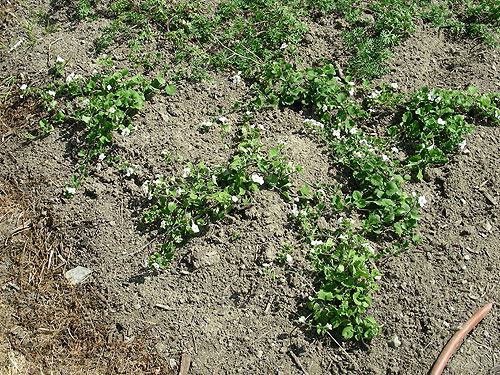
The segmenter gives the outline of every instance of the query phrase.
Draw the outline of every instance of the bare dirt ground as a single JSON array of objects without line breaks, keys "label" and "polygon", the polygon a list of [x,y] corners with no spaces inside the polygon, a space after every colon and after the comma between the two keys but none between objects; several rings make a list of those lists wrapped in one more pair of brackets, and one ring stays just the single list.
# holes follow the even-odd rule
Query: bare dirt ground
[{"label": "bare dirt ground", "polygon": [[[76,167],[73,148],[75,135],[58,128],[44,138],[27,140],[26,132],[37,127],[40,116],[36,101],[20,98],[19,84],[42,88],[57,55],[69,60],[69,69],[85,76],[97,65],[92,43],[98,32],[99,23],[76,22],[69,4],[38,1],[23,3],[2,1],[0,35],[0,80],[4,94],[0,103],[0,374],[85,374],[178,373],[182,352],[192,355],[190,374],[426,374],[450,337],[478,308],[489,302],[500,302],[500,165],[500,128],[477,123],[464,152],[455,156],[445,167],[430,169],[423,182],[413,187],[428,197],[419,229],[423,242],[398,256],[386,258],[377,266],[383,275],[370,312],[382,326],[381,334],[365,345],[319,337],[298,323],[299,316],[309,314],[304,304],[311,290],[305,254],[298,254],[291,266],[273,266],[269,272],[261,264],[274,261],[283,243],[296,243],[296,236],[287,216],[291,206],[272,191],[260,191],[252,204],[215,225],[206,235],[193,239],[183,248],[166,271],[156,275],[147,266],[147,258],[160,242],[152,233],[145,232],[137,225],[144,206],[140,185],[156,173],[179,175],[186,161],[202,161],[211,166],[229,160],[231,140],[214,131],[200,133],[198,123],[220,111],[229,112],[234,102],[245,98],[249,88],[243,83],[235,88],[230,79],[233,72],[214,73],[212,82],[178,84],[176,96],[155,96],[135,120],[136,132],[116,145],[126,158],[140,167],[131,179],[111,167],[97,167],[73,199],[65,199],[61,193]],[[461,90],[472,84],[481,92],[500,92],[499,51],[479,45],[475,41],[453,40],[437,30],[424,25],[394,51],[390,72],[379,81],[396,82],[404,93],[426,86]],[[323,146],[301,131],[306,114],[287,108],[260,112],[257,119],[266,129],[263,140],[271,145],[281,138],[287,143],[291,162],[304,166],[303,182],[324,181],[335,177]],[[500,364],[500,327],[498,310],[497,305],[463,343],[448,364],[444,374],[488,374]],[[342,64],[347,58],[343,51],[341,33],[335,20],[326,19],[310,24],[310,35],[299,48],[304,59],[331,58]],[[73,289],[63,277],[65,270],[84,265],[93,271],[89,282]],[[27,23],[36,9],[48,10],[57,29],[47,34],[38,22]],[[112,52],[118,68],[129,64],[120,48]],[[161,161],[163,149],[179,157],[168,167]],[[389,345],[397,335],[402,344],[395,348]],[[19,79],[13,87],[6,85],[10,76]],[[25,41],[21,47],[12,49],[21,35]]]}]

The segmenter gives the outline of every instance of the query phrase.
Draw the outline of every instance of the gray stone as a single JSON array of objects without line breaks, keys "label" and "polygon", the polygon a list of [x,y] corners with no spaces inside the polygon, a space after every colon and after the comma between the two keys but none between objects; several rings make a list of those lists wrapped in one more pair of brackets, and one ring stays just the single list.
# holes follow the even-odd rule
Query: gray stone
[{"label": "gray stone", "polygon": [[84,282],[88,279],[92,272],[91,270],[85,267],[79,266],[67,271],[65,274],[66,279],[71,283],[71,285],[75,286]]},{"label": "gray stone", "polygon": [[399,348],[397,347],[401,346],[401,342],[397,335],[394,335],[390,341],[389,339],[388,345],[392,348]]}]

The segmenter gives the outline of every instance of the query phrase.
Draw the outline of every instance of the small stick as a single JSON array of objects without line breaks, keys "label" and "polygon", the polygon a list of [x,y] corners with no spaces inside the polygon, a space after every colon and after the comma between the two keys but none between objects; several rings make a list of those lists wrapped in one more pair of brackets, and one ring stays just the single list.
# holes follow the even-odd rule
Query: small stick
[{"label": "small stick", "polygon": [[290,350],[289,353],[292,358],[296,364],[304,374],[304,375],[308,375],[307,371],[305,369],[301,363],[298,357],[294,354],[292,350]]},{"label": "small stick", "polygon": [[189,353],[183,353],[181,357],[181,361],[180,368],[178,375],[187,375],[190,367],[191,361],[191,357]]},{"label": "small stick", "polygon": [[490,312],[493,304],[489,303],[478,310],[453,336],[445,347],[436,361],[429,375],[440,375],[444,369],[449,359],[455,350],[465,337],[484,317],[484,316]]}]

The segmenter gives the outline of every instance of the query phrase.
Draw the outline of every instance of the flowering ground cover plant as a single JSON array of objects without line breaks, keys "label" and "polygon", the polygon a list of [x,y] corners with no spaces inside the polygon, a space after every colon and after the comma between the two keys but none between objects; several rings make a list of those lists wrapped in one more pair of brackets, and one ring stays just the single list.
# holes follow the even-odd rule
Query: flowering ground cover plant
[{"label": "flowering ground cover plant", "polygon": [[[448,256],[466,273],[460,254],[473,252],[468,237],[477,230],[466,226],[467,216],[438,205],[450,189],[442,176],[466,156],[476,126],[500,126],[500,95],[461,85],[461,90],[442,85],[407,87],[402,83],[414,76],[398,76],[397,65],[390,79],[373,80],[388,70],[387,59],[394,47],[418,30],[423,19],[453,29],[493,45],[499,9],[488,1],[468,2],[388,1],[222,0],[209,7],[203,2],[152,0],[113,0],[98,2],[84,0],[73,11],[94,26],[94,53],[111,53],[93,73],[80,68],[84,63],[57,57],[44,84],[33,84],[23,75],[5,80],[11,92],[23,103],[37,93],[45,111],[28,137],[34,153],[52,147],[45,142],[58,142],[60,155],[77,165],[68,176],[61,204],[67,217],[80,217],[89,206],[103,204],[114,215],[92,218],[102,232],[87,230],[81,237],[104,233],[110,240],[91,254],[117,262],[111,266],[99,265],[100,277],[114,281],[114,289],[128,288],[124,312],[142,322],[149,310],[172,312],[168,325],[182,328],[184,317],[168,303],[201,306],[209,299],[217,313],[191,319],[196,326],[225,319],[242,329],[233,337],[221,337],[218,345],[246,342],[244,349],[265,361],[266,350],[273,352],[274,337],[251,336],[252,321],[244,320],[256,310],[259,321],[271,321],[281,314],[293,327],[288,348],[307,346],[310,338],[293,341],[296,327],[326,339],[370,342],[375,336],[393,333],[374,303],[380,297],[379,286],[393,289],[395,321],[407,328],[413,325],[428,333],[443,329],[418,320],[421,312],[405,317],[408,304],[400,298],[407,287],[394,273],[385,275],[386,263],[409,256],[438,231],[428,222],[442,210],[447,226],[460,227],[458,244],[429,243],[433,250],[449,246]],[[178,285],[218,274],[217,286],[208,292],[195,285],[181,291]],[[113,272],[124,265],[143,266],[145,259],[150,267],[116,281]],[[494,173],[476,186],[495,211],[498,198],[482,189],[495,183]],[[446,65],[457,56],[453,53],[429,58],[428,66]],[[92,243],[75,235],[73,248],[92,252]],[[152,134],[134,138],[139,115]],[[481,236],[493,235],[495,228],[488,220],[479,229]],[[230,264],[231,273],[209,268],[218,262]],[[44,17],[47,33],[58,32],[48,14]],[[46,45],[50,64],[58,38]],[[91,188],[78,189],[84,180],[95,172]],[[331,47],[336,36],[335,52],[320,48],[322,42]],[[16,40],[8,47],[14,51],[25,42]],[[115,173],[93,166],[111,164]],[[46,189],[58,182],[49,177]],[[435,253],[429,252],[424,261],[431,261]],[[494,63],[488,72],[498,74]],[[65,135],[55,141],[52,133]],[[322,370],[331,371],[328,362]],[[90,254],[78,258],[88,261]]]}]

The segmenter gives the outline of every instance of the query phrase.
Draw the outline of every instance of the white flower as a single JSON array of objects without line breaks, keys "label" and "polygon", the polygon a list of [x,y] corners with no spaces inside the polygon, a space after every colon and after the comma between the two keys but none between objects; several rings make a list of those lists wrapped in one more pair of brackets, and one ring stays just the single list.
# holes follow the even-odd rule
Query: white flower
[{"label": "white flower", "polygon": [[64,63],[65,61],[62,57],[58,56],[56,59],[56,63]]},{"label": "white flower", "polygon": [[48,94],[52,96],[55,97],[56,93],[56,92],[52,90],[48,90],[50,91],[47,91],[47,95]]},{"label": "white flower", "polygon": [[341,137],[341,133],[340,129],[332,129],[332,134],[334,137],[339,138]]},{"label": "white flower", "polygon": [[382,154],[382,160],[384,161],[388,161],[389,159],[389,158],[386,154]]},{"label": "white flower", "polygon": [[398,84],[394,82],[395,83],[391,83],[390,86],[395,89],[398,89]]},{"label": "white flower", "polygon": [[129,128],[127,127],[126,127],[122,130],[121,135],[123,136],[127,136],[131,134],[129,133],[131,133]]},{"label": "white flower", "polygon": [[108,91],[111,91],[112,87],[111,85],[107,85],[107,87],[106,87]]},{"label": "white flower", "polygon": [[358,129],[355,127],[354,127],[350,129],[349,132],[349,133],[353,135],[358,133]]},{"label": "white flower", "polygon": [[370,94],[369,97],[369,98],[374,99],[375,99],[380,95],[382,91],[376,90]]},{"label": "white flower", "polygon": [[293,204],[293,207],[291,211],[291,215],[295,217],[298,217],[299,213],[299,212],[298,208],[296,204]]},{"label": "white flower", "polygon": [[463,141],[459,143],[459,145],[461,149],[461,151],[462,149],[463,151],[466,146],[466,140],[463,140]]},{"label": "white flower", "polygon": [[368,250],[374,255],[375,255],[375,249],[368,243],[364,243],[360,245],[362,246]]},{"label": "white flower", "polygon": [[27,89],[27,84],[24,84],[20,86],[20,90],[24,91],[25,90]]},{"label": "white flower", "polygon": [[222,116],[223,117],[219,117],[218,119],[221,123],[225,124],[228,120],[226,117]]},{"label": "white flower", "polygon": [[66,83],[70,83],[74,81],[79,79],[83,79],[83,76],[79,75],[80,74],[76,74],[73,72],[71,73],[70,73],[66,79]]},{"label": "white flower", "polygon": [[349,95],[352,96],[354,95],[355,91],[354,87],[352,87],[349,91]]},{"label": "white flower", "polygon": [[179,187],[178,188],[176,191],[177,194],[180,195],[182,194],[182,189],[183,188]]},{"label": "white flower", "polygon": [[98,160],[101,161],[103,161],[105,158],[106,157],[104,153],[102,153],[98,156]]},{"label": "white flower", "polygon": [[319,240],[312,240],[310,244],[312,246],[318,246],[323,244],[323,241]]},{"label": "white flower", "polygon": [[149,194],[149,180],[147,180],[142,184],[141,188],[142,192],[146,195]]},{"label": "white flower", "polygon": [[247,116],[251,116],[252,114],[252,112],[247,110],[245,113]]},{"label": "white flower", "polygon": [[65,189],[64,189],[67,194],[71,195],[75,195],[76,193],[76,188],[70,186],[66,186]]},{"label": "white flower", "polygon": [[391,150],[393,153],[399,153],[399,149],[396,147],[392,147]]},{"label": "white flower", "polygon": [[231,199],[234,203],[238,202],[239,198],[236,196],[232,196]]},{"label": "white flower", "polygon": [[188,177],[191,171],[192,170],[188,167],[186,167],[183,169],[183,173],[182,177],[184,178]]},{"label": "white flower", "polygon": [[355,151],[354,154],[356,157],[361,158],[362,156],[361,152],[357,151]]},{"label": "white flower", "polygon": [[281,50],[286,49],[288,46],[289,45],[285,42],[284,41],[280,47]]},{"label": "white flower", "polygon": [[232,81],[234,84],[238,84],[242,81],[241,76],[241,71],[240,71],[232,77]]},{"label": "white flower", "polygon": [[201,124],[201,127],[204,128],[208,128],[214,125],[213,124],[211,121],[205,120],[207,121],[203,121]]},{"label": "white flower", "polygon": [[166,229],[166,224],[165,220],[162,220],[160,224],[160,226],[162,229]]},{"label": "white flower", "polygon": [[114,107],[110,107],[109,110],[110,113],[113,114],[117,111],[116,110]]},{"label": "white flower", "polygon": [[88,98],[86,98],[81,102],[83,103],[81,103],[83,107],[87,106],[90,101]]},{"label": "white flower", "polygon": [[293,258],[292,255],[287,253],[286,256],[286,261],[287,263],[291,263],[293,262]]},{"label": "white flower", "polygon": [[325,104],[323,104],[322,109],[323,112],[326,112],[328,110],[328,106]]},{"label": "white flower", "polygon": [[331,324],[329,323],[328,322],[325,326],[328,330],[332,330],[333,328]]},{"label": "white flower", "polygon": [[193,221],[191,227],[192,232],[195,233],[199,233],[200,230],[197,224]]},{"label": "white flower", "polygon": [[427,199],[426,199],[425,195],[421,195],[423,196],[419,196],[418,201],[418,205],[419,203],[420,207],[422,207],[427,203]]},{"label": "white flower", "polygon": [[266,130],[265,129],[265,127],[261,124],[257,124],[257,127],[262,131]]},{"label": "white flower", "polygon": [[127,166],[126,172],[126,176],[129,177],[134,174],[135,170],[135,166],[129,166],[128,168]]},{"label": "white flower", "polygon": [[495,118],[499,120],[500,120],[500,112],[499,110],[495,110]]},{"label": "white flower", "polygon": [[264,180],[263,177],[262,177],[257,174],[252,174],[251,179],[254,182],[260,184],[258,185],[262,185],[264,184]]},{"label": "white flower", "polygon": [[440,125],[445,125],[446,123],[446,121],[441,118],[438,118],[437,123]]},{"label": "white flower", "polygon": [[359,141],[359,144],[365,146],[369,146],[369,144],[367,140],[365,139],[363,139]]},{"label": "white flower", "polygon": [[347,85],[354,86],[355,86],[355,82],[351,81],[347,83],[349,84]]}]

